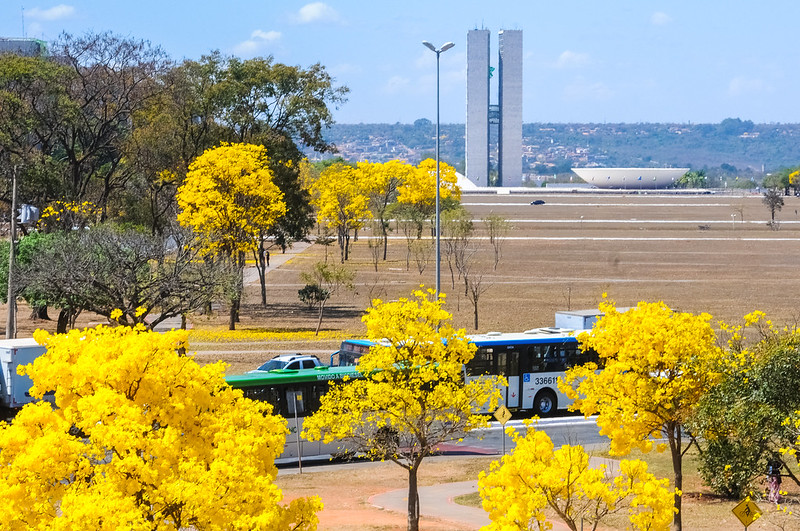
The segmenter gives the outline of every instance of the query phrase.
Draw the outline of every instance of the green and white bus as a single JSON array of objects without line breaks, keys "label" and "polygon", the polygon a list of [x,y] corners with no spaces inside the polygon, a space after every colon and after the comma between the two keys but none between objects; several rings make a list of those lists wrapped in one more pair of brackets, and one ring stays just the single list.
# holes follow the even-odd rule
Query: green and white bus
[{"label": "green and white bus", "polygon": [[[541,417],[552,416],[559,410],[565,411],[572,402],[558,390],[557,381],[570,367],[591,362],[600,363],[596,352],[580,350],[576,336],[581,330],[558,328],[537,328],[518,333],[505,333],[493,332],[468,336],[469,340],[477,346],[476,356],[465,366],[465,381],[488,375],[504,376],[509,383],[502,390],[504,405],[511,411],[532,413]],[[363,339],[343,340],[339,350],[332,357],[332,363],[336,362],[340,366],[355,366],[362,355],[368,351],[373,342]]]},{"label": "green and white bus", "polygon": [[332,367],[320,366],[309,369],[288,370],[280,369],[267,372],[256,372],[239,375],[226,376],[226,381],[231,387],[242,390],[245,397],[270,403],[274,408],[273,412],[287,419],[290,432],[281,458],[295,460],[300,457],[335,455],[342,453],[341,444],[335,441],[326,445],[320,441],[312,442],[299,437],[304,417],[313,413],[319,408],[321,396],[328,392],[331,382],[340,382],[348,378],[355,379],[363,377],[355,366]]}]

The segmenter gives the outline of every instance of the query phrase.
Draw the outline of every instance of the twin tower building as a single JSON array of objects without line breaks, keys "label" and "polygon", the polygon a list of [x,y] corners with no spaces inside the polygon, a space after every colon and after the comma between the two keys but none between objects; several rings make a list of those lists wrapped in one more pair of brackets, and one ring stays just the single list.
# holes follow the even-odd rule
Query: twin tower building
[{"label": "twin tower building", "polygon": [[467,41],[467,102],[466,125],[466,177],[478,186],[488,186],[492,161],[489,147],[492,127],[497,127],[497,180],[493,185],[506,187],[522,185],[522,30],[501,30],[499,34],[498,91],[496,106],[490,103],[490,80],[494,73],[490,65],[490,30],[468,30]]}]

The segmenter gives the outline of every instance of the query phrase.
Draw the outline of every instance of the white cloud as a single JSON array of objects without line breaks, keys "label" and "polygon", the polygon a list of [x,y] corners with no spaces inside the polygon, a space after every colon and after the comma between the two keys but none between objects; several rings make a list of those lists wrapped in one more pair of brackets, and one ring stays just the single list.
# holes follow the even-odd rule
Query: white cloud
[{"label": "white cloud", "polygon": [[272,30],[272,31],[265,32],[261,30],[255,30],[251,35],[252,40],[267,41],[274,41],[280,39],[281,33],[277,31]]},{"label": "white cloud", "polygon": [[674,20],[669,15],[663,12],[655,12],[651,17],[651,24],[658,26],[663,26],[669,24]]},{"label": "white cloud", "polygon": [[25,11],[25,16],[31,19],[45,21],[53,21],[71,17],[75,12],[75,7],[63,4],[60,4],[48,9],[35,8]]},{"label": "white cloud", "polygon": [[567,50],[562,52],[555,64],[556,68],[572,68],[586,66],[589,62],[589,55],[584,53],[580,53]]},{"label": "white cloud", "polygon": [[324,21],[331,22],[339,20],[339,15],[333,8],[322,2],[315,2],[313,3],[307,4],[300,9],[297,14],[297,21],[304,24],[319,21]]},{"label": "white cloud", "polygon": [[740,76],[732,79],[729,84],[728,91],[730,95],[734,97],[771,92],[770,88],[764,80],[756,78],[748,78]]},{"label": "white cloud", "polygon": [[240,43],[234,47],[235,53],[243,55],[255,55],[264,49],[268,43],[277,41],[282,37],[281,33],[273,30],[272,31],[254,30],[249,39]]}]

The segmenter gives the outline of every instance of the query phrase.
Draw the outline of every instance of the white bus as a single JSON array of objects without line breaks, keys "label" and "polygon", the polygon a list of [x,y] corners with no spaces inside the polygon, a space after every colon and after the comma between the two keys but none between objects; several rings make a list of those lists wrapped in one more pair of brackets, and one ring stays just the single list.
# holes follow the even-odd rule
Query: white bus
[{"label": "white bus", "polygon": [[[505,376],[509,385],[502,390],[504,404],[510,411],[531,412],[541,417],[551,416],[559,410],[566,410],[571,402],[558,388],[557,381],[570,367],[591,362],[600,363],[597,354],[592,351],[583,351],[579,348],[576,335],[582,331],[562,328],[538,328],[519,333],[505,333],[493,332],[467,336],[478,347],[474,357],[465,367],[465,381],[488,375]],[[343,340],[339,351],[332,356],[332,364],[343,366],[356,365],[360,357],[367,352],[373,343],[364,339]]]}]

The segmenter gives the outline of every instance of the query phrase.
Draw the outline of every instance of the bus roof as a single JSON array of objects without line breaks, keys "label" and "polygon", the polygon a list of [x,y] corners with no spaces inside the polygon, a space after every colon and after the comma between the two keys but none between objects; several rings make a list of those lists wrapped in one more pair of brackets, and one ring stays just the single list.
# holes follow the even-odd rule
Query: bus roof
[{"label": "bus roof", "polygon": [[[536,328],[517,333],[510,333],[490,332],[482,334],[475,334],[466,336],[469,340],[479,346],[502,345],[531,344],[542,343],[567,342],[577,342],[576,336],[579,331],[573,329],[561,328]],[[369,347],[375,344],[375,341],[364,339],[347,339],[342,343],[347,343]]]},{"label": "bus roof", "polygon": [[469,335],[468,339],[478,346],[497,345],[532,344],[543,343],[566,342],[576,342],[576,331],[572,329],[556,328],[538,328],[519,333],[507,333],[491,332],[480,334]]},{"label": "bus roof", "polygon": [[276,370],[268,372],[225,376],[225,380],[230,385],[235,388],[270,385],[287,384],[298,382],[307,382],[341,380],[346,377],[355,378],[361,378],[361,374],[354,366],[334,367],[323,366],[309,369],[289,370]]}]

